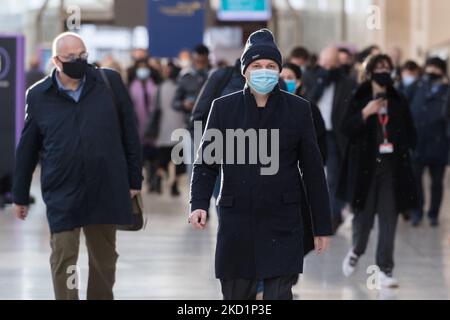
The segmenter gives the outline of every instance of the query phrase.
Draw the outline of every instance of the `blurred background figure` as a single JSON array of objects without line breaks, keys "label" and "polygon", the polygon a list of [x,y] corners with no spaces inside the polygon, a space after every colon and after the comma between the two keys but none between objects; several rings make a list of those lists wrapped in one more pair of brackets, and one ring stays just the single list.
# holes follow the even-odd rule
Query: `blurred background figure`
[{"label": "blurred background figure", "polygon": [[[154,96],[153,109],[145,133],[146,139],[153,141],[156,148],[156,159],[155,163],[156,171],[154,175],[156,182],[158,192],[161,192],[161,182],[165,177],[169,175],[169,165],[173,163],[171,159],[171,151],[176,142],[171,140],[172,133],[176,130],[184,127],[184,118],[183,114],[174,110],[172,106],[173,101],[177,87],[176,80],[179,74],[180,70],[172,61],[165,64],[161,65],[162,75],[163,81],[158,88]],[[176,164],[174,180],[171,184],[171,196],[177,196],[180,194],[179,187],[179,178],[185,171],[185,164]]]},{"label": "blurred background figure", "polygon": [[134,80],[136,76],[135,71],[136,73],[136,62],[141,61],[149,58],[148,50],[140,48],[136,49],[133,49],[131,52],[132,65],[126,70],[127,78],[127,84],[129,84]]},{"label": "blurred background figure", "polygon": [[357,53],[356,58],[355,68],[357,71],[357,83],[361,83],[367,80],[364,77],[366,73],[364,62],[368,62],[367,58],[371,56],[381,54],[381,49],[376,45],[370,45],[359,52]]},{"label": "blurred background figure", "polygon": [[412,222],[412,226],[418,226],[422,221],[425,203],[424,198],[424,188],[422,182],[424,172],[427,169],[431,178],[430,200],[427,212],[430,224],[434,227],[438,226],[439,222],[439,213],[442,201],[443,191],[443,181],[448,160],[449,150],[449,138],[447,134],[448,120],[448,113],[446,101],[449,89],[447,75],[447,66],[446,62],[436,56],[427,60],[424,70],[424,76],[417,86],[411,105],[411,109],[418,136],[418,143],[413,156],[414,164],[414,170],[416,181],[418,196],[418,209],[413,213]]},{"label": "blurred background figure", "polygon": [[175,62],[178,67],[182,69],[180,70],[185,70],[191,68],[192,64],[191,54],[190,50],[186,49],[184,49],[179,52],[178,57],[177,57]]},{"label": "blurred background figure", "polygon": [[39,58],[35,55],[30,58],[29,64],[29,68],[26,73],[25,78],[26,76],[26,88],[28,88],[38,81],[44,78],[45,77],[45,73],[40,69],[40,62]]},{"label": "blurred background figure", "polygon": [[421,76],[421,68],[416,62],[412,60],[407,60],[402,66],[400,72],[400,77],[396,84],[396,88],[402,93],[409,103],[410,103],[417,89],[417,85],[419,80]]},{"label": "blurred background figure", "polygon": [[340,131],[341,123],[347,107],[347,101],[356,85],[354,81],[341,72],[339,60],[339,52],[336,47],[332,46],[326,48],[321,52],[319,60],[320,69],[316,74],[315,85],[311,92],[307,92],[307,96],[312,102],[317,103],[325,123],[327,134],[327,159],[326,163],[327,177],[330,193],[333,216],[333,223],[335,233],[343,221],[342,216],[342,210],[345,204],[336,197],[338,175],[341,169],[342,163],[342,158],[346,148],[347,139]]},{"label": "blurred background figure", "polygon": [[[208,77],[211,66],[209,59],[209,50],[205,45],[201,44],[192,49],[191,60],[188,60],[186,55],[184,52],[180,53],[178,62],[181,64],[182,69],[177,81],[177,88],[173,102],[173,108],[184,115],[184,128],[189,128],[191,114],[198,96],[202,88]],[[188,176],[188,180],[190,181],[192,170],[192,164],[194,160],[195,146],[195,141],[192,141],[190,148],[191,163],[187,164]]]},{"label": "blurred background figure", "polygon": [[338,57],[340,66],[343,73],[346,77],[349,77],[355,80],[356,80],[357,76],[356,72],[354,68],[354,56],[351,51],[347,48],[341,46],[338,50]]},{"label": "blurred background figure", "polygon": [[124,73],[123,69],[119,61],[116,60],[113,56],[114,55],[108,54],[110,55],[106,55],[99,63],[99,66],[104,68],[108,68],[116,71],[120,74],[125,81]]},{"label": "blurred background figure", "polygon": [[304,47],[300,46],[293,48],[292,50],[289,57],[288,62],[292,63],[298,66],[302,69],[302,72],[306,71],[306,70],[309,65],[310,54],[308,50]]},{"label": "blurred background figure", "polygon": [[387,52],[387,54],[391,59],[392,61],[394,66],[394,70],[392,76],[395,82],[399,81],[401,76],[402,61],[403,55],[401,48],[394,46],[395,47],[391,47]]},{"label": "blurred background figure", "polygon": [[133,102],[137,119],[138,129],[139,135],[143,148],[144,165],[146,170],[146,181],[149,191],[161,192],[161,181],[159,177],[155,175],[156,169],[155,164],[157,152],[153,139],[148,139],[145,135],[145,131],[150,118],[150,114],[154,109],[154,96],[156,95],[157,85],[161,82],[161,78],[157,71],[150,66],[146,57],[136,61],[132,68],[134,76],[130,78],[129,88],[130,96]]},{"label": "blurred background figure", "polygon": [[[282,69],[280,76],[286,84],[287,91],[291,93],[299,96],[305,98],[302,94],[302,71],[300,67],[295,64],[287,62],[283,64]],[[319,147],[322,157],[324,164],[327,159],[327,140],[325,124],[319,109],[315,103],[311,103],[311,107],[312,115]]]},{"label": "blurred background figure", "polygon": [[[194,124],[197,122],[201,122],[203,131],[204,131],[213,100],[225,95],[244,89],[245,79],[241,71],[241,64],[240,59],[237,59],[234,66],[230,66],[220,67],[216,70],[212,71],[209,77],[202,88],[195,103],[190,120],[189,127],[191,138],[194,139]],[[217,199],[220,189],[221,174],[219,172],[219,176],[217,177],[215,187],[213,193],[213,197]]]},{"label": "blurred background figure", "polygon": [[376,254],[376,264],[380,269],[379,282],[382,288],[394,288],[400,285],[393,275],[394,265],[394,247],[398,214],[403,211],[415,208],[417,204],[410,158],[410,154],[416,143],[416,135],[408,106],[405,100],[394,87],[391,75],[394,67],[388,55],[376,55],[370,57],[366,66],[367,80],[359,86],[351,99],[340,129],[349,137],[349,147],[346,152],[339,181],[338,196],[344,201],[350,203],[354,211],[354,217],[352,223],[352,247],[344,259],[342,267],[344,275],[348,277],[353,274],[360,258],[365,253],[376,214],[378,218],[378,236]]},{"label": "blurred background figure", "polygon": [[199,94],[193,109],[189,127],[192,136],[193,135],[194,125],[195,121],[201,121],[204,130],[208,116],[213,100],[222,96],[241,90],[245,84],[245,79],[241,72],[240,63],[240,59],[237,59],[234,66],[230,66],[220,67],[212,72]]},{"label": "blurred background figure", "polygon": [[313,65],[312,65],[310,60],[311,56],[308,50],[305,47],[299,46],[292,49],[287,61],[300,67],[302,72],[302,79],[301,94],[305,96],[308,91],[311,91],[315,84],[315,72],[318,69]]},{"label": "blurred background figure", "polygon": [[188,66],[186,56],[182,59],[180,58],[179,62],[184,65],[179,77],[177,85],[177,89],[173,104],[174,109],[185,114],[185,124],[187,129],[189,123],[190,115],[192,111],[198,95],[203,85],[207,79],[209,71],[211,67],[209,59],[209,50],[206,46],[201,44],[195,47],[192,52],[192,67]]}]

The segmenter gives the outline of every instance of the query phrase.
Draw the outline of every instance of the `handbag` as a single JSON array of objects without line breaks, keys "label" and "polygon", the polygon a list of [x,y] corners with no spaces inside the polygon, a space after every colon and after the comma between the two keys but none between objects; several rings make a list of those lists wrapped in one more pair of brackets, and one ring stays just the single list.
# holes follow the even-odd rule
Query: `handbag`
[{"label": "handbag", "polygon": [[[143,203],[142,196],[140,193],[131,198],[132,208],[132,215],[133,219],[132,224],[126,225],[117,225],[117,230],[128,231],[138,231],[146,227],[147,220],[143,216]],[[121,131],[121,137],[123,138],[122,118],[122,114],[120,110],[119,103],[116,95],[111,85],[111,82],[102,68],[98,68],[99,71],[108,90],[112,96],[115,108],[119,121],[119,127]]]}]

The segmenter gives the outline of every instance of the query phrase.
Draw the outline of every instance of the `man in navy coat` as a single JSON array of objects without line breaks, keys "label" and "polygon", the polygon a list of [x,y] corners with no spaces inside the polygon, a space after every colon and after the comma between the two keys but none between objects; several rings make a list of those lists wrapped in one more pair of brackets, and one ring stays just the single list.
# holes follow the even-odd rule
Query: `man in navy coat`
[{"label": "man in navy coat", "polygon": [[428,169],[430,175],[431,181],[429,192],[431,196],[428,214],[431,227],[435,227],[439,225],[439,214],[441,207],[444,192],[444,181],[446,169],[448,164],[450,145],[450,140],[448,136],[449,121],[446,101],[449,90],[447,75],[447,63],[438,57],[432,57],[426,61],[424,78],[416,83],[416,89],[411,102],[411,112],[417,132],[418,140],[412,159],[418,197],[418,208],[414,212],[412,218],[412,225],[416,227],[419,226],[423,219],[425,203],[424,194],[423,176],[426,169]]},{"label": "man in navy coat", "polygon": [[[316,252],[321,253],[327,249],[332,230],[329,197],[322,161],[314,131],[310,105],[308,101],[279,89],[278,83],[282,62],[281,55],[269,30],[263,29],[253,33],[249,38],[241,58],[241,70],[246,79],[244,90],[214,100],[194,166],[191,188],[191,208],[190,221],[194,228],[202,230],[206,227],[206,217],[217,174],[222,171],[221,189],[217,202],[219,209],[219,225],[216,252],[216,276],[221,282],[224,299],[255,299],[258,282],[264,280],[264,299],[292,299],[292,288],[303,269],[303,258],[314,242]],[[233,145],[239,132],[247,134],[244,148]],[[264,160],[265,151],[269,150],[273,163]],[[258,132],[257,141],[252,140],[253,132]],[[244,155],[245,161],[235,161]],[[210,155],[218,161],[212,162]]]},{"label": "man in navy coat", "polygon": [[141,150],[132,103],[118,73],[105,69],[105,74],[110,79],[111,91],[107,86],[98,70],[88,65],[86,48],[81,38],[73,33],[63,33],[53,41],[53,62],[56,67],[52,73],[27,91],[26,119],[17,150],[13,186],[14,211],[18,218],[24,220],[28,215],[29,191],[33,173],[38,162],[41,161],[41,186],[51,233],[51,244],[52,252],[50,260],[55,294],[56,299],[78,299],[76,266],[79,248],[80,230],[84,231],[89,257],[89,276],[87,292],[87,299],[112,299],[116,263],[118,256],[115,250],[116,242],[116,225],[132,224],[131,198],[141,190]]}]

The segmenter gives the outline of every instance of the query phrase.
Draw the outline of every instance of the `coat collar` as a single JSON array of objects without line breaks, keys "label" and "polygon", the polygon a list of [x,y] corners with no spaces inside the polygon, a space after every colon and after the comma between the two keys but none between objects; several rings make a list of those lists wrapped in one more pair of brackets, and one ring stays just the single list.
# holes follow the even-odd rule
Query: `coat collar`
[{"label": "coat collar", "polygon": [[273,91],[271,92],[263,113],[262,117],[260,119],[258,112],[258,107],[255,99],[249,88],[248,84],[246,84],[243,91],[245,106],[246,111],[248,116],[247,128],[269,128],[270,124],[273,123],[273,118],[276,114],[275,112],[280,101],[281,92],[279,86],[280,85],[276,85]]},{"label": "coat collar", "polygon": [[[271,108],[275,107],[279,97],[281,93],[280,90],[278,83],[273,90],[269,95],[269,98],[265,107],[267,108]],[[247,106],[257,108],[256,100],[255,100],[254,96],[251,92],[250,87],[246,83],[243,92],[245,97],[245,101]]]},{"label": "coat collar", "polygon": [[[97,68],[96,68],[91,65],[90,65],[87,70],[86,74],[86,78],[82,92],[80,96],[80,100],[93,88],[98,81],[99,77]],[[52,71],[51,75],[49,75],[44,79],[42,84],[43,86],[44,91],[48,92],[51,88],[52,89],[58,90],[58,85],[56,79],[56,68]]]}]

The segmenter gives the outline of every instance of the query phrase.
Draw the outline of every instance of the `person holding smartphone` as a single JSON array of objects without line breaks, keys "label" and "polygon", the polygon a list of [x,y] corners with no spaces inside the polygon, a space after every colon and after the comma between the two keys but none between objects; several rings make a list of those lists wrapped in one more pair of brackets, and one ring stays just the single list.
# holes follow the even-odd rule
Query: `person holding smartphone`
[{"label": "person holding smartphone", "polygon": [[343,262],[343,274],[349,277],[355,270],[359,259],[365,252],[376,214],[378,218],[378,240],[376,252],[376,264],[379,268],[379,282],[382,287],[398,287],[398,281],[393,277],[394,261],[394,246],[397,222],[399,213],[406,210],[414,209],[417,205],[417,198],[411,165],[410,154],[416,143],[416,134],[407,102],[394,87],[392,76],[393,64],[389,56],[381,54],[368,58],[365,69],[367,80],[359,86],[350,101],[347,112],[343,119],[342,131],[349,139],[338,187],[338,196],[352,206],[354,213],[353,226],[353,245]]}]

